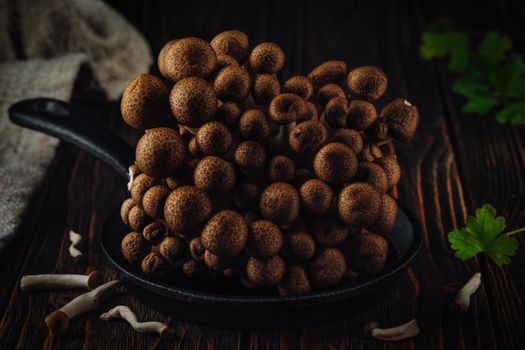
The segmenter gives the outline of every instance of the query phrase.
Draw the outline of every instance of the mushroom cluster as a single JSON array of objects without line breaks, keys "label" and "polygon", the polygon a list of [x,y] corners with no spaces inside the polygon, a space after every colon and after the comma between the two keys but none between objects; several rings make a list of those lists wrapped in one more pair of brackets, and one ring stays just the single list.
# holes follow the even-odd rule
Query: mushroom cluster
[{"label": "mushroom cluster", "polygon": [[130,81],[123,94],[121,107],[124,120],[132,127],[144,131],[136,147],[136,161],[131,167],[130,197],[122,203],[121,219],[132,231],[123,238],[121,245],[123,257],[148,275],[163,279],[206,276],[236,278],[245,288],[272,287],[282,295],[304,293],[355,281],[361,276],[376,275],[383,270],[388,254],[387,236],[395,226],[398,208],[396,202],[387,192],[400,181],[400,166],[390,144],[394,139],[407,144],[413,138],[419,122],[418,109],[405,99],[395,99],[378,110],[376,105],[387,89],[387,77],[380,69],[368,65],[348,70],[344,61],[328,61],[315,68],[306,76],[293,76],[282,83],[277,75],[285,63],[285,53],[276,43],[264,42],[250,49],[247,34],[229,29],[208,41],[194,37],[172,40],[165,45],[157,59],[162,78],[146,73]]}]

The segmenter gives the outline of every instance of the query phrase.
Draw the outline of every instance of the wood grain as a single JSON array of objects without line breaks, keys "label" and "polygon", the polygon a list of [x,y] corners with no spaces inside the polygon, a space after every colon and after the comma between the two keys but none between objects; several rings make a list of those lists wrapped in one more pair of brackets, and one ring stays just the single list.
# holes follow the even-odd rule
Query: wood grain
[{"label": "wood grain", "polygon": [[[128,294],[108,300],[101,310],[75,319],[67,337],[55,338],[48,335],[42,320],[59,305],[62,293],[21,293],[17,282],[23,274],[50,272],[82,273],[96,269],[103,271],[108,279],[115,276],[101,253],[97,239],[106,216],[126,195],[125,185],[118,175],[83,152],[66,145],[61,145],[40,191],[35,197],[21,231],[6,254],[0,256],[0,349],[149,349],[428,349],[525,349],[525,309],[524,238],[519,238],[521,247],[510,266],[499,268],[482,256],[464,263],[453,257],[445,236],[451,229],[463,225],[466,215],[485,203],[491,203],[506,217],[509,229],[525,225],[525,128],[498,125],[492,119],[462,115],[461,102],[450,90],[451,79],[443,65],[419,59],[420,34],[426,22],[437,15],[449,13],[466,26],[478,30],[497,29],[515,37],[518,50],[524,47],[525,22],[518,1],[476,3],[476,15],[469,15],[475,5],[449,1],[432,4],[413,1],[371,1],[323,2],[273,1],[265,3],[214,1],[177,3],[165,0],[152,2],[109,2],[142,32],[156,55],[165,42],[173,38],[192,35],[209,38],[224,29],[237,28],[247,32],[252,42],[275,41],[287,52],[287,63],[281,77],[305,73],[326,59],[344,59],[350,66],[379,65],[389,76],[388,94],[380,101],[379,106],[396,97],[405,97],[418,106],[422,119],[417,139],[411,145],[395,145],[404,176],[393,194],[419,218],[424,233],[424,248],[391,296],[364,312],[349,315],[347,320],[313,328],[274,332],[242,332],[206,328],[178,321],[144,305]],[[159,342],[154,336],[135,333],[125,322],[104,323],[97,318],[102,311],[120,303],[129,305],[140,317],[170,323],[177,333],[172,342]],[[361,336],[361,329],[366,322],[374,320],[385,326],[401,324],[415,317],[421,321],[422,334],[414,339],[396,343],[383,343]],[[460,285],[476,271],[483,273],[483,286],[474,299],[470,312],[460,315],[449,312],[447,307],[452,298],[443,292],[443,287]],[[83,104],[131,144],[139,137],[122,123],[117,104]],[[70,228],[83,234],[88,244],[89,260],[85,267],[74,264],[67,252],[68,242],[66,234]]]}]

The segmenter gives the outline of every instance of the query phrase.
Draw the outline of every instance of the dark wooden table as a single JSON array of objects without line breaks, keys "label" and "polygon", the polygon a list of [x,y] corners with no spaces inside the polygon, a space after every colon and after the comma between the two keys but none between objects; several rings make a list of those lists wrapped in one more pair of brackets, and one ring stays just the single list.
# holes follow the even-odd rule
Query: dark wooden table
[{"label": "dark wooden table", "polygon": [[[517,50],[524,52],[525,24],[523,7],[519,3],[478,1],[469,3],[442,1],[434,5],[413,1],[384,1],[317,2],[281,1],[252,3],[217,1],[204,3],[159,1],[144,3],[110,1],[146,36],[156,56],[163,43],[172,38],[193,35],[208,38],[225,29],[237,28],[248,32],[252,43],[275,40],[288,54],[283,76],[306,72],[326,59],[343,59],[351,66],[370,64],[380,66],[389,76],[389,89],[384,101],[397,97],[406,97],[418,106],[422,119],[417,139],[412,144],[396,146],[403,171],[402,179],[393,194],[415,213],[423,228],[423,249],[390,297],[365,312],[348,315],[348,320],[306,329],[270,332],[241,332],[206,328],[173,319],[142,304],[128,294],[109,300],[104,309],[122,303],[130,305],[143,318],[169,322],[176,330],[176,339],[158,344],[158,349],[295,349],[382,349],[420,348],[433,349],[525,349],[525,238],[519,236],[520,248],[511,265],[500,268],[483,256],[463,263],[453,256],[446,239],[447,231],[464,224],[466,215],[485,203],[491,203],[506,217],[510,228],[525,225],[525,128],[497,125],[492,119],[465,115],[460,112],[461,101],[450,92],[450,79],[443,65],[421,61],[418,52],[422,27],[436,15],[449,14],[458,22],[475,31],[494,29],[512,36]],[[157,337],[136,333],[124,322],[106,323],[98,320],[99,311],[75,319],[67,337],[52,338],[42,321],[59,303],[64,293],[52,292],[22,293],[18,287],[20,275],[40,273],[82,273],[94,269],[105,271],[106,279],[116,276],[102,255],[98,241],[101,227],[107,215],[126,195],[125,185],[117,174],[88,155],[68,145],[61,144],[40,191],[34,197],[20,233],[0,258],[0,349],[139,349],[157,347]],[[456,317],[446,313],[440,294],[442,286],[460,285],[476,271],[483,273],[483,284],[467,313]],[[361,336],[362,325],[373,320],[388,326],[402,323],[417,316],[422,318],[422,333],[414,339],[396,343],[383,343]],[[117,104],[86,102],[81,103],[131,143],[138,136],[122,123]],[[71,228],[81,232],[88,241],[89,261],[87,268],[75,264],[68,254],[67,233]]]}]

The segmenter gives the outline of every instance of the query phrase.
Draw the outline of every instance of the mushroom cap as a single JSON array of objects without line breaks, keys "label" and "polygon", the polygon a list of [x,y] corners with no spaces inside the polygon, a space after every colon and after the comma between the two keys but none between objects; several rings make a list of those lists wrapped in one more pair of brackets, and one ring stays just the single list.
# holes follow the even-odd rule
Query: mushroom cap
[{"label": "mushroom cap", "polygon": [[227,126],[230,131],[235,131],[238,127],[240,118],[242,113],[241,109],[237,103],[229,101],[227,101],[220,106],[217,111],[215,118],[222,123]]},{"label": "mushroom cap", "polygon": [[280,226],[288,226],[296,220],[299,214],[300,204],[299,194],[293,186],[284,182],[277,182],[271,184],[265,188],[261,195],[259,203],[259,209],[261,213],[266,219],[271,221]]},{"label": "mushroom cap", "polygon": [[163,240],[167,233],[167,227],[164,221],[159,220],[155,220],[149,224],[144,227],[142,234],[145,239],[152,245],[155,246],[159,244]]},{"label": "mushroom cap", "polygon": [[159,219],[163,218],[164,203],[167,197],[171,192],[171,189],[165,185],[161,184],[162,185],[157,185],[150,188],[144,193],[142,200],[142,206],[145,212],[152,218]]},{"label": "mushroom cap", "polygon": [[206,191],[211,191],[219,193],[227,193],[231,191],[235,185],[236,177],[234,166],[229,162],[215,156],[207,156],[199,161],[194,171],[194,183],[197,188]]},{"label": "mushroom cap", "polygon": [[129,215],[130,211],[136,204],[132,198],[127,198],[122,204],[120,212],[122,222],[127,225],[129,226]]},{"label": "mushroom cap", "polygon": [[303,183],[299,189],[299,193],[301,198],[302,208],[303,208],[310,213],[316,215],[320,215],[328,211],[328,210],[332,204],[333,196],[333,191],[329,185],[322,181],[318,179],[310,179]]},{"label": "mushroom cap", "polygon": [[316,91],[322,87],[330,83],[338,83],[344,80],[347,72],[347,66],[345,62],[337,60],[333,60],[331,61],[327,61],[323,63],[315,68],[309,73],[307,77],[312,83]]},{"label": "mushroom cap", "polygon": [[140,204],[146,191],[150,188],[160,183],[160,180],[149,176],[145,174],[139,174],[134,178],[130,188],[130,192],[133,199],[135,203]]},{"label": "mushroom cap", "polygon": [[273,156],[268,165],[267,176],[269,182],[290,182],[294,179],[296,169],[293,160],[286,156],[283,155]]},{"label": "mushroom cap", "polygon": [[202,39],[193,37],[190,37],[182,39],[170,41],[164,46],[159,54],[158,61],[159,72],[166,78],[176,82],[187,77],[200,77],[205,79],[211,76],[215,69],[217,63],[217,59],[215,51],[209,43]]},{"label": "mushroom cap", "polygon": [[363,147],[363,139],[361,135],[358,131],[351,129],[346,128],[342,129],[336,131],[332,137],[332,142],[338,142],[346,144],[352,151],[356,155],[360,153]]},{"label": "mushroom cap", "polygon": [[349,254],[348,258],[350,266],[359,272],[363,272],[371,275],[375,275],[382,271],[385,265],[388,254],[388,242],[382,236],[364,231],[363,232],[351,238],[349,242]]},{"label": "mushroom cap", "polygon": [[228,128],[223,123],[215,121],[206,123],[200,127],[196,135],[196,142],[200,150],[207,155],[222,155],[227,153],[231,146],[233,141],[232,135]]},{"label": "mushroom cap", "polygon": [[347,268],[346,261],[341,251],[335,248],[326,248],[316,256],[310,265],[309,270],[309,276],[312,282],[318,287],[325,288],[333,286],[339,283],[345,275]]},{"label": "mushroom cap", "polygon": [[248,56],[249,52],[249,40],[247,35],[243,32],[236,30],[227,30],[220,33],[213,38],[210,43],[212,47],[215,51],[218,56],[222,54],[232,56],[240,65],[244,62]]},{"label": "mushroom cap", "polygon": [[388,81],[386,76],[379,68],[371,66],[365,66],[356,68],[349,72],[347,79],[347,86],[351,95],[356,98],[367,99],[365,100],[374,101],[380,98],[384,93],[386,89]]},{"label": "mushroom cap", "polygon": [[237,61],[232,57],[228,55],[224,54],[221,54],[217,55],[217,61],[216,72],[219,72],[224,68],[228,66],[232,66],[239,67],[239,65]]},{"label": "mushroom cap", "polygon": [[128,216],[129,226],[134,230],[138,232],[142,232],[143,228],[150,222],[151,222],[151,219],[142,208],[138,205],[137,205],[132,208],[131,209]]},{"label": "mushroom cap", "polygon": [[64,312],[59,310],[56,310],[45,318],[45,322],[47,326],[50,333],[54,335],[59,336],[65,335],[68,331],[70,327],[70,321],[68,316]]},{"label": "mushroom cap", "polygon": [[381,166],[372,162],[360,162],[357,171],[354,177],[354,181],[363,182],[369,183],[375,187],[379,192],[384,193],[388,190],[388,178],[385,172]]},{"label": "mushroom cap", "polygon": [[320,179],[332,185],[339,185],[351,179],[356,173],[358,162],[356,156],[346,144],[342,143],[329,143],[322,147],[317,153],[314,158],[313,166],[316,176]]},{"label": "mushroom cap", "polygon": [[316,249],[316,245],[314,240],[312,236],[305,231],[299,230],[297,231],[293,231],[288,233],[284,236],[282,253],[287,259],[298,262],[304,261],[309,259],[314,256]]},{"label": "mushroom cap", "polygon": [[206,224],[201,234],[201,241],[206,250],[220,256],[234,256],[238,254],[244,249],[248,236],[248,229],[246,221],[241,214],[231,210],[224,210],[214,215]]},{"label": "mushroom cap", "polygon": [[312,97],[314,92],[314,88],[312,82],[304,76],[293,76],[286,81],[283,85],[283,92],[293,93],[297,95],[306,101]]},{"label": "mushroom cap", "polygon": [[369,128],[365,130],[365,133],[367,140],[376,142],[381,141],[387,140],[389,136],[388,135],[388,125],[385,119],[380,117],[379,116]]},{"label": "mushroom cap", "polygon": [[367,183],[357,182],[344,187],[339,194],[338,201],[338,211],[340,219],[347,224],[354,227],[364,227],[372,225],[377,221],[381,213],[382,200],[381,195],[374,186]]},{"label": "mushroom cap", "polygon": [[186,156],[186,146],[180,134],[174,130],[169,128],[155,128],[147,131],[139,140],[136,147],[136,163],[142,172],[151,177],[158,178],[163,178],[171,176],[182,166]]},{"label": "mushroom cap", "polygon": [[168,101],[169,91],[162,80],[151,74],[140,74],[128,82],[121,99],[121,111],[123,118],[127,124],[136,129],[144,130],[159,127],[165,123],[169,114],[169,106]]},{"label": "mushroom cap", "polygon": [[264,287],[269,287],[277,285],[284,275],[285,269],[285,264],[283,260],[279,255],[276,255],[266,260],[262,260],[251,257],[248,260],[246,266],[246,273],[249,280],[257,286]]},{"label": "mushroom cap", "polygon": [[180,263],[187,255],[187,250],[183,242],[179,238],[175,237],[165,237],[162,241],[159,246],[159,252],[166,260],[172,264]]},{"label": "mushroom cap", "polygon": [[256,73],[261,74],[274,74],[281,70],[284,65],[285,61],[285,55],[283,51],[279,46],[274,43],[268,42],[264,42],[254,47],[250,54],[249,58],[249,62],[251,67]]},{"label": "mushroom cap", "polygon": [[276,123],[281,125],[285,125],[295,121],[304,119],[304,117],[308,112],[305,101],[297,95],[290,93],[281,93],[274,98],[270,103],[269,108],[269,114],[272,120]]},{"label": "mushroom cap", "polygon": [[96,271],[92,271],[88,276],[87,287],[89,290],[92,290],[103,284],[103,277],[101,272],[94,270]]},{"label": "mushroom cap", "polygon": [[321,106],[322,108],[326,108],[325,107],[330,100],[336,97],[345,97],[346,99],[346,95],[344,91],[339,85],[331,83],[323,86],[320,88],[317,94],[317,101]]},{"label": "mushroom cap", "polygon": [[317,121],[319,118],[318,107],[315,103],[310,101],[306,101],[306,106],[307,112],[303,117],[303,118],[296,121],[298,123],[300,123],[305,121],[312,120]]},{"label": "mushroom cap", "polygon": [[203,260],[205,249],[201,242],[200,237],[194,237],[189,243],[189,252],[193,259],[197,261],[203,261]]},{"label": "mushroom cap", "polygon": [[314,120],[310,120],[302,123],[293,128],[289,135],[289,144],[291,148],[295,153],[308,155],[317,152],[326,141],[327,137],[327,129],[319,122]]},{"label": "mushroom cap", "polygon": [[256,206],[259,201],[260,191],[259,187],[255,184],[250,182],[244,182],[237,185],[234,190],[234,202],[236,206],[243,210],[250,209]]},{"label": "mushroom cap", "polygon": [[367,101],[359,100],[353,100],[348,104],[347,117],[347,127],[358,130],[366,130],[376,121],[377,117],[377,112],[375,106],[371,103]]},{"label": "mushroom cap", "polygon": [[198,127],[207,122],[213,119],[217,110],[218,102],[216,94],[212,86],[204,79],[196,77],[188,77],[177,82],[172,89],[169,97],[171,111],[178,123],[188,127]]},{"label": "mushroom cap", "polygon": [[329,247],[334,246],[344,241],[349,235],[349,230],[347,226],[339,220],[331,218],[324,218],[322,219],[312,220],[310,224],[310,232],[313,237],[318,245],[322,247]]},{"label": "mushroom cap", "polygon": [[183,236],[194,236],[198,234],[197,230],[200,225],[204,223],[211,213],[212,209],[212,204],[210,199],[205,192],[193,186],[182,186],[177,188],[170,194],[166,200],[164,210],[164,215],[166,222],[172,231]]},{"label": "mushroom cap", "polygon": [[212,253],[210,251],[206,250],[204,254],[204,261],[207,267],[213,270],[221,271],[231,266],[233,261],[232,262],[232,257],[219,256]]},{"label": "mushroom cap", "polygon": [[245,68],[231,65],[221,69],[215,78],[213,85],[218,97],[222,101],[230,101],[241,102],[247,97],[250,91],[250,78],[248,73]]},{"label": "mushroom cap", "polygon": [[406,99],[398,98],[384,106],[381,111],[381,118],[385,120],[388,125],[388,133],[393,137],[405,143],[410,142],[413,138],[417,129],[420,119],[418,111],[416,107],[409,103]]},{"label": "mushroom cap", "polygon": [[237,146],[234,153],[234,159],[237,165],[243,168],[253,170],[261,167],[264,165],[266,158],[266,153],[262,145],[256,142],[252,141],[244,141]]},{"label": "mushroom cap", "polygon": [[303,294],[311,292],[311,285],[309,279],[305,270],[302,265],[287,265],[285,271],[284,275],[279,283],[278,288],[280,295],[286,295]]},{"label": "mushroom cap", "polygon": [[192,137],[188,143],[188,151],[190,156],[194,158],[197,158],[202,156],[203,155],[198,145],[196,137]]},{"label": "mushroom cap", "polygon": [[260,74],[255,77],[254,83],[252,89],[252,94],[256,104],[265,105],[269,103],[275,97],[280,94],[281,90],[280,82],[275,74]]},{"label": "mushroom cap", "polygon": [[190,259],[188,260],[182,264],[182,271],[184,275],[188,277],[193,278],[197,277],[203,274],[206,270],[206,266],[201,262]]},{"label": "mushroom cap", "polygon": [[169,268],[169,263],[159,252],[153,251],[146,255],[143,259],[141,263],[141,269],[144,274],[148,275],[157,276],[159,277],[165,274]]},{"label": "mushroom cap", "polygon": [[249,109],[243,113],[240,119],[239,124],[239,133],[241,138],[255,141],[260,142],[267,138],[271,133],[270,126],[263,111],[259,109]]},{"label": "mushroom cap", "polygon": [[129,263],[133,264],[137,264],[151,251],[151,246],[147,240],[140,234],[136,232],[130,232],[122,239],[121,246],[121,251],[124,257]]},{"label": "mushroom cap", "polygon": [[280,228],[272,222],[265,220],[260,220],[254,222],[249,225],[248,239],[246,245],[246,249],[249,255],[258,259],[268,259],[277,254],[281,248],[283,243],[283,236]]},{"label": "mushroom cap", "polygon": [[339,129],[344,128],[346,125],[347,119],[348,101],[346,97],[334,97],[326,104],[324,112],[325,114],[325,119],[328,124],[334,128]]},{"label": "mushroom cap", "polygon": [[388,180],[388,187],[394,186],[399,182],[401,174],[401,169],[399,164],[394,154],[389,156],[382,157],[374,160],[374,163],[379,165],[384,170]]},{"label": "mushroom cap", "polygon": [[167,177],[166,179],[165,177],[165,182],[169,189],[173,190],[179,186],[180,184],[180,183],[176,178],[172,177]]},{"label": "mushroom cap", "polygon": [[396,223],[398,211],[398,207],[397,202],[390,196],[385,193],[382,197],[382,206],[381,213],[377,221],[366,229],[370,231],[384,236],[385,236],[391,233],[394,229]]}]

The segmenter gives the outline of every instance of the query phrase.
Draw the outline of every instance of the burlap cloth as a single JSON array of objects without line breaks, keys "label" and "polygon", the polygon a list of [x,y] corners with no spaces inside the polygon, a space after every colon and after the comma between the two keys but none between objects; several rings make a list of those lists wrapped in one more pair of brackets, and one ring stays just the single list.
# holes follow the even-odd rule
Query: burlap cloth
[{"label": "burlap cloth", "polygon": [[129,79],[139,73],[147,72],[152,61],[148,46],[139,33],[117,13],[107,5],[97,0],[0,0],[0,252],[17,231],[32,192],[37,189],[54,154],[58,140],[11,124],[7,116],[7,109],[13,103],[22,99],[37,97],[51,97],[64,100],[70,99],[82,66],[88,64],[98,83],[110,99],[117,99]]}]

